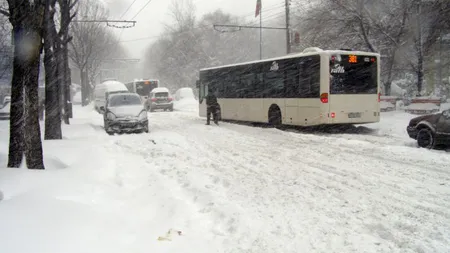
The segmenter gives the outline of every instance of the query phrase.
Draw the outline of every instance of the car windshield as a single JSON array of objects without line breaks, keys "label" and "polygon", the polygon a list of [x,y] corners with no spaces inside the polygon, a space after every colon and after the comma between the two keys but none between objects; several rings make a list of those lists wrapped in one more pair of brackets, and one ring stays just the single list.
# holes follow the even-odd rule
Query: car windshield
[{"label": "car windshield", "polygon": [[140,105],[142,104],[140,99],[137,95],[133,94],[128,94],[130,95],[120,95],[112,96],[109,101],[109,106],[113,107],[124,106],[136,105]]}]

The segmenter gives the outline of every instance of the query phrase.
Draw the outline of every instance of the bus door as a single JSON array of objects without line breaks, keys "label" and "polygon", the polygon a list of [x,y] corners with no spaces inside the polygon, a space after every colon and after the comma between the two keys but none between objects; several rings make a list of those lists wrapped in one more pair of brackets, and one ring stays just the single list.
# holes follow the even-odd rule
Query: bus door
[{"label": "bus door", "polygon": [[197,87],[199,90],[199,116],[202,117],[206,117],[206,102],[205,98],[208,94],[208,84],[203,82],[199,80],[197,82]]}]

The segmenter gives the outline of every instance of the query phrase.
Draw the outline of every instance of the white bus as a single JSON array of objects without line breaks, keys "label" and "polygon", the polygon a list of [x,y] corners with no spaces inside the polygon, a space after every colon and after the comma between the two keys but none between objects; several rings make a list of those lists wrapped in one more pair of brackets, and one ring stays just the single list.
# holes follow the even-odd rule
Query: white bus
[{"label": "white bus", "polygon": [[137,93],[141,98],[144,104],[147,109],[149,108],[149,103],[148,99],[151,91],[155,88],[159,88],[159,80],[155,79],[143,79],[139,80],[135,80],[132,82],[126,83],[125,85],[130,92]]},{"label": "white bus", "polygon": [[159,80],[153,79],[149,79],[141,80],[143,79],[139,80],[135,80],[132,82],[126,83],[125,85],[130,92],[136,93],[141,96],[142,99],[147,99],[151,91],[155,88],[159,87]]},{"label": "white bus", "polygon": [[219,118],[225,120],[267,123],[276,126],[282,124],[286,125],[309,126],[328,124],[361,124],[379,122],[380,118],[380,55],[376,53],[344,50],[322,50],[318,48],[307,48],[301,53],[289,55],[282,57],[245,63],[201,69],[197,83],[199,91],[199,113],[200,117],[206,117],[206,102],[204,98],[210,90],[216,94],[220,108]]}]

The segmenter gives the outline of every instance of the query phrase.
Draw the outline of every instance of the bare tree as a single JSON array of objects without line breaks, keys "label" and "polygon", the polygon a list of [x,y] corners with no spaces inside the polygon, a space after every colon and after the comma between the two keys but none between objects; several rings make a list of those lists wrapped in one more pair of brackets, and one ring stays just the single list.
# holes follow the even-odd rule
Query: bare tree
[{"label": "bare tree", "polygon": [[181,2],[173,1],[171,9],[172,23],[166,25],[166,29],[155,43],[151,44],[147,50],[144,63],[147,77],[149,74],[166,82],[170,88],[175,89],[188,86],[195,87],[195,81],[198,77],[198,70],[203,67],[234,63],[249,60],[255,59],[259,52],[258,46],[259,42],[258,32],[251,30],[244,30],[240,31],[223,33],[213,29],[213,24],[234,24],[245,23],[242,19],[223,12],[219,10],[206,14],[197,23],[195,16],[195,9],[193,5],[190,1],[183,1]]},{"label": "bare tree", "polygon": [[[102,61],[108,57],[122,53],[123,50],[112,32],[108,30],[104,23],[100,22],[78,22],[84,20],[76,20],[69,26],[73,37],[70,43],[70,47],[69,54],[70,58],[78,68],[80,72],[82,84],[82,105],[87,105],[92,88],[89,83],[99,74],[100,68]],[[106,20],[109,14],[104,7],[95,0],[84,0],[79,2],[77,16],[87,20],[93,21]]]},{"label": "bare tree", "polygon": [[0,13],[8,16],[13,28],[13,34],[15,50],[14,51],[11,105],[10,132],[10,138],[8,167],[20,167],[25,152],[27,167],[31,169],[44,169],[42,146],[40,131],[38,105],[38,85],[40,61],[40,57],[42,46],[42,34],[44,19],[44,10],[45,5],[43,0],[28,1],[8,0],[8,4],[9,10],[0,9]]},{"label": "bare tree", "polygon": [[[67,92],[70,88],[70,80],[68,66],[67,45],[70,40],[68,33],[69,25],[73,17],[71,10],[74,6],[76,2],[73,3],[69,0],[46,0],[44,39],[44,47],[45,55],[44,59],[46,79],[46,98],[45,105],[46,109],[45,126],[45,139],[62,139],[61,122],[61,116],[62,108],[64,108],[64,118],[67,125],[69,123],[68,110],[67,106],[70,96],[67,96]],[[56,26],[55,17],[55,13],[59,13],[59,32]],[[58,2],[59,11],[56,9]]]}]

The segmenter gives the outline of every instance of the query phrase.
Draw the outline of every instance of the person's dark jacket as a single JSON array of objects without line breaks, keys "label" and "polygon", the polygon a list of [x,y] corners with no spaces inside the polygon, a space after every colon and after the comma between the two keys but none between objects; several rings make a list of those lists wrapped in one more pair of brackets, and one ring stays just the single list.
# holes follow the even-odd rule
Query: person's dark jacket
[{"label": "person's dark jacket", "polygon": [[212,106],[216,106],[218,104],[217,99],[217,97],[211,93],[209,93],[206,97],[206,104],[208,107]]}]

